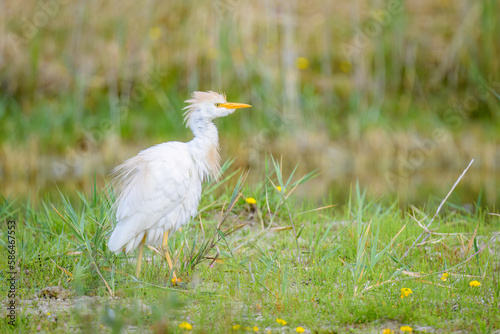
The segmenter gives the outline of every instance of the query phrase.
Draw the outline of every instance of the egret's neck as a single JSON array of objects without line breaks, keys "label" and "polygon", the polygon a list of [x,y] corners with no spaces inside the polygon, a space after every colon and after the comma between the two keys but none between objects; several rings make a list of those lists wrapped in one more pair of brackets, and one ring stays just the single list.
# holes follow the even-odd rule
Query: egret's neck
[{"label": "egret's neck", "polygon": [[209,120],[199,120],[190,124],[190,127],[195,137],[189,142],[193,156],[194,161],[197,163],[199,170],[201,176],[205,179],[210,176],[215,179],[218,179],[220,172],[220,158],[219,147],[218,132],[214,123]]}]

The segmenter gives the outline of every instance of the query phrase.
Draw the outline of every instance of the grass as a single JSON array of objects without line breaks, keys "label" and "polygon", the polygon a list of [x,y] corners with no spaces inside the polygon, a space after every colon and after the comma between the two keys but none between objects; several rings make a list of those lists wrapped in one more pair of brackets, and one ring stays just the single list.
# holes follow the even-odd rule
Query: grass
[{"label": "grass", "polygon": [[[399,333],[401,326],[411,326],[414,332],[448,332],[456,330],[489,333],[500,328],[499,219],[481,207],[471,212],[446,202],[435,218],[425,243],[412,246],[436,211],[436,206],[400,210],[397,202],[387,205],[367,197],[358,186],[353,187],[347,205],[334,207],[326,200],[322,208],[294,201],[294,191],[314,175],[283,175],[281,163],[273,158],[266,165],[266,173],[259,182],[247,184],[243,173],[234,188],[227,186],[239,176],[229,174],[220,184],[205,184],[200,209],[200,216],[173,236],[169,243],[178,274],[182,279],[180,286],[171,286],[166,261],[156,251],[147,249],[141,277],[134,277],[136,256],[114,255],[107,250],[106,241],[113,225],[111,209],[113,190],[93,188],[90,195],[80,194],[78,201],[70,201],[63,194],[61,202],[54,204],[48,200],[36,208],[3,198],[0,208],[0,220],[15,219],[18,223],[16,232],[19,279],[16,284],[19,301],[16,331],[85,332],[105,332],[140,331],[182,333],[191,325],[193,332],[219,333],[249,331],[294,332],[299,325],[309,332],[380,332],[387,327]],[[49,301],[35,298],[40,290],[48,286],[61,286],[73,293],[68,301]],[[6,268],[6,234],[2,238],[2,268]],[[11,328],[5,322],[1,322],[2,332]],[[402,289],[411,289],[412,293],[402,297]],[[471,281],[481,282],[479,287],[470,286]]]}]

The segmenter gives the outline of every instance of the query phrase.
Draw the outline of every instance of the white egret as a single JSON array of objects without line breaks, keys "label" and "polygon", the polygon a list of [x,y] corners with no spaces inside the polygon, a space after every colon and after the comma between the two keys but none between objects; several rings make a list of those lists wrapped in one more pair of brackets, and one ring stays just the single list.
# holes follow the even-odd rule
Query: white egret
[{"label": "white egret", "polygon": [[[196,215],[202,192],[202,181],[211,178],[218,179],[220,172],[220,160],[218,132],[213,120],[233,113],[235,109],[251,107],[247,104],[226,102],[225,95],[210,91],[208,92],[194,92],[191,99],[186,101],[189,105],[184,108],[184,121],[194,134],[194,138],[187,143],[177,142],[162,143],[144,150],[114,169],[117,197],[115,205],[117,224],[110,237],[108,246],[111,251],[118,253],[122,251],[128,253],[139,247],[136,271],[137,277],[140,272],[144,244],[155,246],[161,244],[170,269],[173,270],[173,265],[167,249],[169,236]],[[173,271],[173,283],[178,281]]]}]

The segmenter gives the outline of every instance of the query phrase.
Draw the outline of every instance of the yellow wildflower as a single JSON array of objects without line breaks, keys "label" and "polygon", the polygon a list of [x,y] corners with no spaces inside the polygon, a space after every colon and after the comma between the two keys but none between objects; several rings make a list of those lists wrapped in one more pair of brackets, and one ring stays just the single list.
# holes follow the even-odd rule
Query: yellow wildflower
[{"label": "yellow wildflower", "polygon": [[392,331],[388,328],[387,328],[383,330],[382,333],[383,334],[390,334],[394,332]]},{"label": "yellow wildflower", "polygon": [[299,327],[296,328],[296,332],[299,333],[304,333],[305,331],[305,329],[304,328],[299,326]]},{"label": "yellow wildflower", "polygon": [[283,189],[279,186],[276,187],[279,192],[283,191],[281,190]]},{"label": "yellow wildflower", "polygon": [[181,279],[179,278],[173,278],[171,279],[172,285],[176,286],[177,285],[181,282]]},{"label": "yellow wildflower", "polygon": [[248,199],[247,197],[245,201],[249,204],[255,204],[258,202],[254,199],[256,198],[250,197]]},{"label": "yellow wildflower", "polygon": [[234,330],[239,330],[241,326],[239,325],[235,325],[231,328]]},{"label": "yellow wildflower", "polygon": [[399,329],[403,332],[412,332],[412,328],[409,326],[403,326]]},{"label": "yellow wildflower", "polygon": [[277,323],[282,325],[283,326],[284,326],[288,323],[283,319],[278,318],[277,320],[276,318],[276,321]]},{"label": "yellow wildflower", "polygon": [[450,274],[445,272],[445,273],[442,274],[442,276],[446,277],[446,278],[450,276]]},{"label": "yellow wildflower", "polygon": [[46,314],[49,316],[52,314],[49,312]]},{"label": "yellow wildflower", "polygon": [[300,70],[304,70],[308,68],[310,63],[309,64],[309,60],[305,57],[300,57],[296,58],[296,67]]},{"label": "yellow wildflower", "polygon": [[218,53],[217,49],[213,48],[209,48],[207,52],[207,55],[209,59],[216,59],[218,57]]},{"label": "yellow wildflower", "polygon": [[409,295],[413,293],[413,291],[409,288],[402,288],[401,291],[401,296],[400,298],[408,297]]},{"label": "yellow wildflower", "polygon": [[443,275],[444,276],[442,276],[439,278],[443,281],[446,281],[447,279],[447,277]]},{"label": "yellow wildflower", "polygon": [[371,11],[371,14],[374,19],[379,22],[384,22],[386,19],[387,15],[385,11],[383,10],[375,10]]},{"label": "yellow wildflower", "polygon": [[186,322],[181,322],[183,323],[179,324],[179,327],[182,329],[191,330],[193,328],[192,325]]},{"label": "yellow wildflower", "polygon": [[352,64],[349,61],[345,60],[340,63],[340,70],[345,73],[347,73],[351,72],[352,68]]},{"label": "yellow wildflower", "polygon": [[481,285],[481,283],[475,280],[473,281],[472,281],[468,284],[472,287],[477,287]]},{"label": "yellow wildflower", "polygon": [[156,40],[160,38],[161,36],[161,29],[158,27],[152,27],[149,31],[149,36],[152,40]]},{"label": "yellow wildflower", "polygon": [[259,330],[260,329],[256,326],[255,326],[251,329],[255,332],[258,332]]}]

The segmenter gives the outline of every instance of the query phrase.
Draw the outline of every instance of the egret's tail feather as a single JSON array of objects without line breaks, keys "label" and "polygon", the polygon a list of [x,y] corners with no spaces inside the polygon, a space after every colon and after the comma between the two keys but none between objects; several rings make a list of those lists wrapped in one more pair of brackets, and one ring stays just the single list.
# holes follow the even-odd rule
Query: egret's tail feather
[{"label": "egret's tail feather", "polygon": [[132,251],[139,246],[144,237],[144,231],[130,238],[130,234],[121,226],[117,225],[115,229],[112,233],[109,240],[108,244],[109,250],[118,254],[125,248],[125,252],[128,253]]}]

